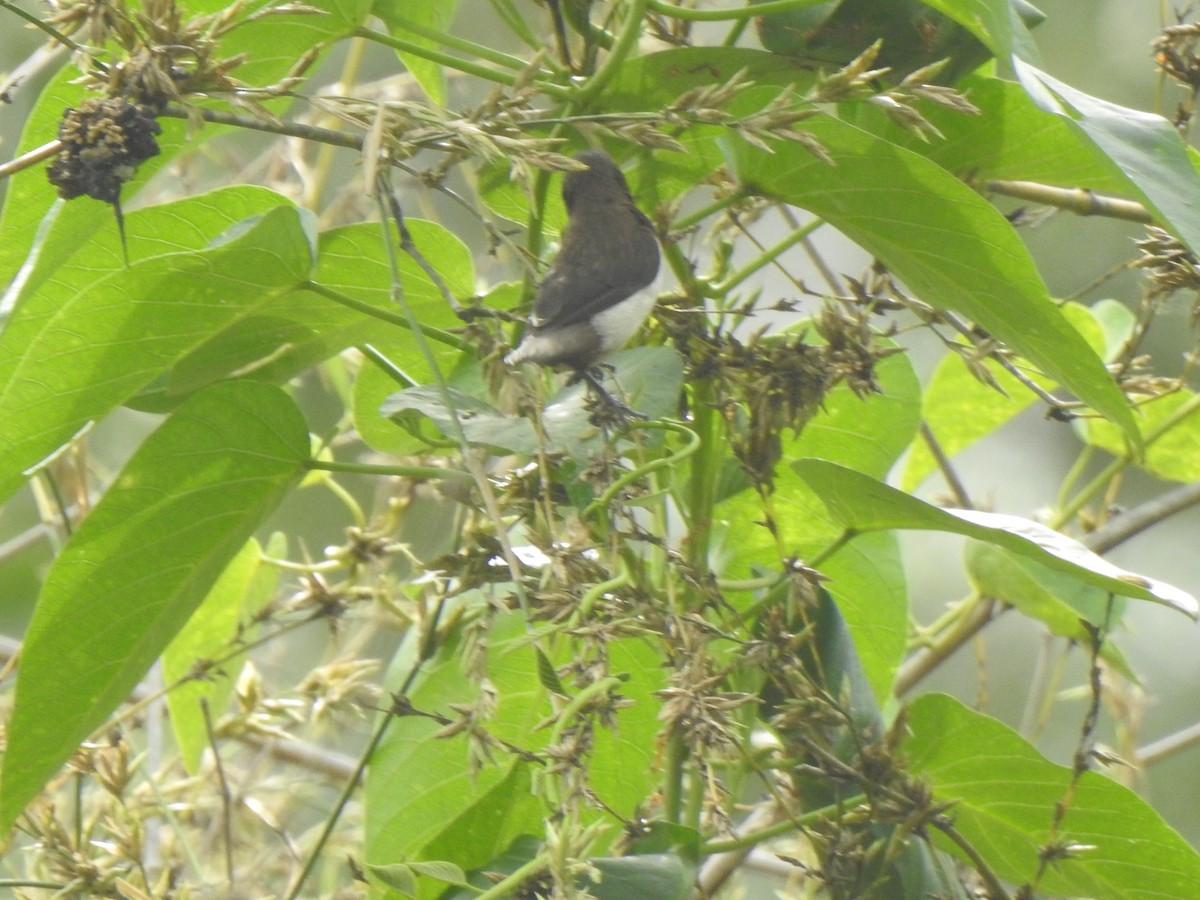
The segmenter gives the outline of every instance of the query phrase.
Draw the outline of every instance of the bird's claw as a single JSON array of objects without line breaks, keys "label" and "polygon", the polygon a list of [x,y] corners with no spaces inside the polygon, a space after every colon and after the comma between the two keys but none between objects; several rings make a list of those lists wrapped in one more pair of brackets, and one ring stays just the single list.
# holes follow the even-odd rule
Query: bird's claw
[{"label": "bird's claw", "polygon": [[[622,426],[633,420],[646,421],[649,417],[645,414],[636,411],[616,399],[605,389],[600,380],[603,373],[596,369],[578,372],[578,380],[584,381],[590,390],[588,408],[590,412],[589,421],[595,427]],[[612,367],[606,366],[610,371]]]}]

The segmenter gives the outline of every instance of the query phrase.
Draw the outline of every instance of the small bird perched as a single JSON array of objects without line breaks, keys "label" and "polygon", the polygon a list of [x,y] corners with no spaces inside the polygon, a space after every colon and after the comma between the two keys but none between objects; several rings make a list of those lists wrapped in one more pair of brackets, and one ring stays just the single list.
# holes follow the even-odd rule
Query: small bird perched
[{"label": "small bird perched", "polygon": [[654,306],[655,296],[649,288],[657,278],[660,262],[659,246],[649,219],[636,207],[623,174],[611,158],[601,151],[587,150],[573,157],[588,168],[565,174],[562,193],[568,216],[558,255],[540,287],[525,335],[517,348],[504,358],[508,366],[528,361],[546,366],[565,365],[575,370],[572,382],[584,380],[609,406],[624,415],[637,415],[606,393],[594,369],[605,356],[621,348],[641,326]]}]

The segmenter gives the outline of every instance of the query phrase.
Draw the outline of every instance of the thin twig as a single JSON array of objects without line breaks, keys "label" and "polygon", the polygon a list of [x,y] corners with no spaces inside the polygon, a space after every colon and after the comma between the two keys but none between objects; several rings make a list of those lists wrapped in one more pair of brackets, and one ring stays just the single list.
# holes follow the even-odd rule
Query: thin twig
[{"label": "thin twig", "polygon": [[[1010,360],[999,354],[995,354],[991,358],[1031,392],[1054,410],[1060,410],[1066,408],[1065,404],[1052,395],[1035,382]],[[942,311],[942,317],[950,326],[974,345],[978,344],[978,334],[954,313],[947,311]]]},{"label": "thin twig", "polygon": [[1090,703],[1080,730],[1080,737],[1074,753],[1071,777],[1062,798],[1056,803],[1049,834],[1039,851],[1039,866],[1029,886],[1035,891],[1051,865],[1071,856],[1073,849],[1063,834],[1063,825],[1066,816],[1074,804],[1079,782],[1085,772],[1089,770],[1094,739],[1100,713],[1103,694],[1101,655],[1109,630],[1115,598],[1110,592],[1107,599],[1103,621],[1095,625],[1084,623],[1090,639],[1090,662],[1089,673]]},{"label": "thin twig", "polygon": [[936,437],[926,422],[922,421],[920,428],[921,436],[926,443],[941,473],[946,480],[958,506],[965,509],[971,509],[975,508],[964,485],[954,469],[949,459],[942,449]]},{"label": "thin twig", "polygon": [[[711,896],[744,862],[757,845],[753,843],[746,843],[744,847],[710,856],[704,862],[697,877],[697,891],[693,896],[697,898]],[[787,818],[785,811],[776,800],[772,799],[755,806],[751,812],[738,826],[738,833],[743,836],[757,833]],[[789,829],[794,826],[788,821]]]},{"label": "thin twig", "polygon": [[6,178],[32,166],[61,152],[64,146],[63,142],[57,139],[24,154],[0,165],[0,178]]},{"label": "thin twig", "polygon": [[975,605],[963,621],[957,624],[952,635],[947,635],[935,644],[920,651],[905,661],[898,671],[893,686],[893,695],[901,698],[921,680],[961,647],[968,640],[981,630],[1008,607],[1000,607],[998,612],[995,602],[986,599]]},{"label": "thin twig", "polygon": [[224,769],[209,705],[206,697],[201,697],[199,701],[209,743],[214,759],[214,765],[218,780],[222,805],[222,820],[224,836],[224,845],[228,887],[232,893],[235,882],[235,873],[232,844],[232,793]]},{"label": "thin twig", "polygon": [[1200,503],[1200,482],[1183,485],[1122,513],[1087,535],[1082,542],[1095,553],[1102,554],[1173,515]]},{"label": "thin twig", "polygon": [[165,117],[189,120],[199,118],[207,122],[250,129],[278,135],[301,138],[361,151],[364,140],[363,136],[350,133],[292,121],[272,121],[226,111],[183,106],[178,104],[170,104],[159,114]]},{"label": "thin twig", "polygon": [[988,886],[990,892],[988,896],[1000,900],[1009,900],[1009,895],[998,877],[991,869],[983,855],[955,829],[949,817],[941,816],[934,818],[931,824],[956,845],[972,862],[976,870]]},{"label": "thin twig", "polygon": [[1143,768],[1169,757],[1187,748],[1200,743],[1200,722],[1166,737],[1153,742],[1137,750],[1133,761],[1139,768]]},{"label": "thin twig", "polygon": [[411,234],[407,228],[403,212],[395,193],[389,184],[382,183],[378,186],[381,196],[385,197],[400,238],[400,248],[414,260],[431,281],[456,315],[462,315],[463,307],[454,297],[441,275],[428,261],[412,239]]}]

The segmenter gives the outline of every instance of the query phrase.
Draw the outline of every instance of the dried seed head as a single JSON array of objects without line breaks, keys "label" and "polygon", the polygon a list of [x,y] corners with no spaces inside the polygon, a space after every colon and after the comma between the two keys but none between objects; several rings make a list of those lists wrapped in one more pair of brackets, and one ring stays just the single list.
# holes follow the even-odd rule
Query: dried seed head
[{"label": "dried seed head", "polygon": [[1151,285],[1151,293],[1161,296],[1180,290],[1200,291],[1200,261],[1173,235],[1161,228],[1149,226],[1146,238],[1134,242],[1143,255],[1132,264],[1136,268],[1146,269]]}]

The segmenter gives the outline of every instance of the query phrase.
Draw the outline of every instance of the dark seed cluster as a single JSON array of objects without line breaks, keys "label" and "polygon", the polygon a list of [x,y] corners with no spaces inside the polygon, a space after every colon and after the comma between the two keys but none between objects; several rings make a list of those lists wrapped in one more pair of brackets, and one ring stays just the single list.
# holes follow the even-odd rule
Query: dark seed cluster
[{"label": "dark seed cluster", "polygon": [[49,178],[65,200],[84,195],[109,203],[117,203],[122,185],[132,177],[140,163],[160,152],[155,136],[162,130],[157,122],[139,106],[121,98],[89,98],[78,107],[66,111],[57,135],[65,147],[48,169]]}]

